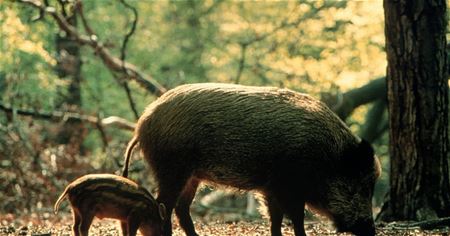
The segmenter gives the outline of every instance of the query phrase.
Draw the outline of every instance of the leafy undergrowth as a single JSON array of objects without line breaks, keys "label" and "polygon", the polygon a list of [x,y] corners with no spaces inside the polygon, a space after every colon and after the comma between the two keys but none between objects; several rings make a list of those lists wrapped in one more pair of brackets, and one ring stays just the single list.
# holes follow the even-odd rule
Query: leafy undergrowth
[{"label": "leafy undergrowth", "polygon": [[[0,168],[0,232],[0,236],[7,235],[28,235],[37,236],[60,235],[71,235],[71,229],[72,217],[67,202],[63,203],[58,215],[52,214],[52,208],[54,203],[67,184],[75,178],[88,173],[116,173],[120,168],[114,165],[114,159],[121,160],[124,146],[116,145],[103,158],[93,159],[89,156],[82,157],[77,154],[69,155],[70,151],[66,146],[50,147],[41,151],[34,161],[30,160],[30,156],[23,147],[18,135],[11,130],[4,131],[0,130],[0,136],[11,137],[4,143],[0,142]],[[263,219],[256,213],[250,216],[245,213],[247,201],[247,194],[210,194],[214,190],[199,191],[191,208],[191,212],[194,218],[197,231],[201,236],[224,236],[228,235],[237,236],[262,236],[269,235],[268,221]],[[378,235],[450,235],[450,229],[427,231],[416,229],[400,229],[388,224],[377,226]],[[347,235],[345,234],[336,234],[329,221],[310,215],[305,226],[308,236],[323,235]],[[90,230],[91,235],[103,235],[107,236],[120,235],[119,224],[112,220],[96,220]],[[133,179],[144,186],[149,187],[148,181],[148,172],[143,168],[139,173],[134,173]],[[287,220],[282,230],[285,236],[295,235],[291,226]],[[180,236],[185,235],[174,220],[174,236]],[[15,158],[2,159],[1,157],[13,157]],[[204,204],[208,206],[199,206]]]},{"label": "leafy undergrowth", "polygon": [[[51,215],[37,217],[37,216],[24,217],[20,219],[13,219],[6,216],[1,217],[0,235],[22,235],[39,236],[62,235],[71,235],[71,214],[60,214],[58,217]],[[201,219],[197,219],[195,224],[197,232],[201,235],[209,236],[238,236],[242,235],[249,236],[270,236],[268,222],[264,220],[241,221],[235,222],[217,221],[206,222]],[[420,236],[425,235],[450,235],[450,228],[429,231],[425,231],[415,228],[405,229],[407,228],[395,228],[385,224],[383,227],[377,226],[377,235],[395,235],[408,236],[416,235]],[[117,236],[121,235],[120,227],[118,222],[111,219],[101,220],[96,219],[92,225],[90,231],[90,235],[97,236]],[[309,236],[328,235],[335,235],[343,236],[351,234],[336,233],[331,225],[326,222],[315,222],[306,222],[305,227],[306,231]],[[293,228],[287,222],[283,227],[283,236],[294,236]],[[174,219],[174,229],[173,236],[184,236],[184,233]]]}]

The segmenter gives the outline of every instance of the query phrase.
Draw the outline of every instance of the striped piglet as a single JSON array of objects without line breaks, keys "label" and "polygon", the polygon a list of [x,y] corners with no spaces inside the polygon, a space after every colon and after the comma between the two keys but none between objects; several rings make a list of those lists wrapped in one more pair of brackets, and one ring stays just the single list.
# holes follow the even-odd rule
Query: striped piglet
[{"label": "striped piglet", "polygon": [[73,232],[75,236],[87,236],[89,229],[94,217],[103,218],[111,218],[120,220],[123,236],[135,236],[138,229],[145,236],[159,236],[162,232],[162,223],[165,217],[165,208],[163,204],[159,204],[147,190],[129,179],[120,176],[109,174],[88,174],[77,179],[68,185],[55,204],[54,208],[55,214],[58,212],[59,204],[67,197],[70,203],[72,209],[74,222],[73,227]]}]

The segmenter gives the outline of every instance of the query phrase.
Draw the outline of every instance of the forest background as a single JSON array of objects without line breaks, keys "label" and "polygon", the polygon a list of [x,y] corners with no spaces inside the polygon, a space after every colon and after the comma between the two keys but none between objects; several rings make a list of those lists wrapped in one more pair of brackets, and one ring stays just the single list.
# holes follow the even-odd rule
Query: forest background
[{"label": "forest background", "polygon": [[[354,132],[372,142],[383,165],[383,173],[376,187],[374,202],[377,212],[382,205],[389,184],[388,129],[385,86],[386,64],[383,5],[382,1],[281,1],[277,2],[195,1],[84,1],[82,6],[75,7],[70,1],[49,1],[56,11],[64,13],[71,20],[67,22],[81,35],[88,36],[99,44],[84,43],[69,37],[49,12],[42,14],[36,7],[22,1],[0,1],[0,183],[0,217],[4,225],[25,217],[25,221],[52,221],[52,204],[67,183],[83,174],[104,172],[119,173],[126,144],[133,134],[130,130],[140,113],[165,90],[187,83],[210,82],[236,83],[247,85],[286,87],[293,90],[310,94],[326,103],[341,116]],[[230,213],[232,219],[259,217],[258,213],[245,211],[247,198],[237,193],[225,193],[229,198],[212,206],[205,197],[210,196],[214,189],[203,189],[197,201],[197,215],[204,217],[215,212]],[[136,156],[131,166],[131,177],[151,190],[152,186],[145,164]],[[203,203],[209,206],[208,211],[203,208]],[[106,49],[110,58],[102,54]],[[141,78],[151,82],[144,83]]]}]

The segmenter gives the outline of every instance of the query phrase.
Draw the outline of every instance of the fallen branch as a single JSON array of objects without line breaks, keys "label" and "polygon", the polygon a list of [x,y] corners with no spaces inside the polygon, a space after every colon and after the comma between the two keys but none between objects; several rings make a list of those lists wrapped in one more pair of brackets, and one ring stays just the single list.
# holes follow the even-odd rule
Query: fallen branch
[{"label": "fallen branch", "polygon": [[425,230],[429,230],[446,227],[450,227],[450,217],[446,217],[444,218],[435,219],[431,220],[428,220],[416,222],[406,223],[394,222],[387,225],[387,227],[391,227],[397,229],[418,228]]},{"label": "fallen branch", "polygon": [[[167,90],[150,76],[139,71],[135,65],[123,61],[116,57],[112,56],[108,49],[103,46],[103,44],[98,41],[96,34],[86,35],[82,34],[75,28],[68,23],[64,17],[57,12],[54,7],[46,6],[39,1],[33,0],[20,0],[17,2],[28,4],[42,12],[51,16],[56,22],[61,30],[62,30],[70,36],[80,44],[90,46],[101,59],[106,66],[112,71],[121,74],[125,74],[125,77],[136,81],[140,85],[150,92],[158,96],[162,95]],[[85,24],[86,29],[86,22],[84,19],[82,24]],[[89,31],[93,30],[89,27],[88,27]]]},{"label": "fallen branch", "polygon": [[382,77],[371,81],[365,85],[361,87],[348,91],[342,94],[339,94],[335,97],[329,94],[324,94],[323,100],[343,121],[358,107],[365,104],[378,100],[382,99],[386,99],[386,82],[385,77]]},{"label": "fallen branch", "polygon": [[133,131],[135,127],[134,123],[130,122],[123,118],[115,116],[111,116],[102,119],[94,116],[86,115],[81,114],[72,112],[65,112],[59,111],[47,112],[31,110],[21,109],[17,109],[0,104],[0,109],[7,113],[12,114],[16,114],[24,116],[30,116],[34,118],[39,119],[55,121],[65,121],[63,122],[72,121],[78,121],[90,123],[96,127],[100,126],[103,127],[107,127],[109,126],[127,130]]}]

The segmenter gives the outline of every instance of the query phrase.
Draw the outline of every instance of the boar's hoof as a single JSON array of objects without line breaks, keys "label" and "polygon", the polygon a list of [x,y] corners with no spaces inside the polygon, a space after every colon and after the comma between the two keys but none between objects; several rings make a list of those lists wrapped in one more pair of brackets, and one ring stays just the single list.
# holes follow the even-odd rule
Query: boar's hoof
[{"label": "boar's hoof", "polygon": [[358,236],[375,236],[375,227],[374,223],[372,219],[368,220],[363,220],[357,221],[353,227],[350,227],[348,231]]}]

